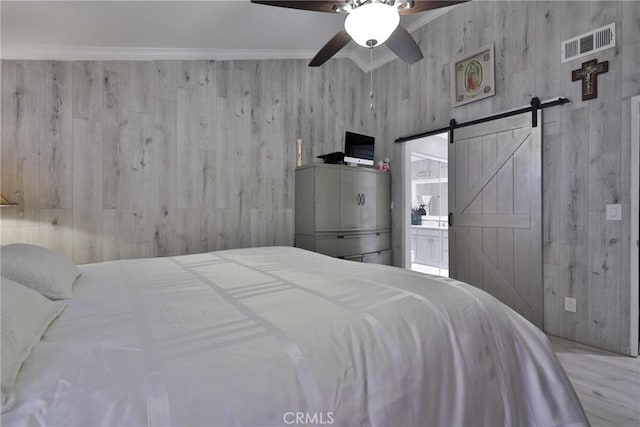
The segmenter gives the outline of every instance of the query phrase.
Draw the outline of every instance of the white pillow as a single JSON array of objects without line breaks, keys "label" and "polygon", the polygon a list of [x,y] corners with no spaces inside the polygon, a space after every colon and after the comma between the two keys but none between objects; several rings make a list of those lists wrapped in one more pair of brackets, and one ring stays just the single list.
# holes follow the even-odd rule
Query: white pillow
[{"label": "white pillow", "polygon": [[42,247],[28,244],[12,244],[0,247],[0,274],[5,277],[28,287],[51,299],[58,299],[73,298],[72,287],[75,280],[81,273],[75,264],[61,254]]},{"label": "white pillow", "polygon": [[15,404],[15,394],[14,389],[17,376],[20,368],[53,320],[61,313],[65,306],[64,302],[51,302],[38,293],[18,283],[6,278],[0,278],[0,305],[1,329],[0,342],[1,372],[1,412],[3,413],[13,408]]}]

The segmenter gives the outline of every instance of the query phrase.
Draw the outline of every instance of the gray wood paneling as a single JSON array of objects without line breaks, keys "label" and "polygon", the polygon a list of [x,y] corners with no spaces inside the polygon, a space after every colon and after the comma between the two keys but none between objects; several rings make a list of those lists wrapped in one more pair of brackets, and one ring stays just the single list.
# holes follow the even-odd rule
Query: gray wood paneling
[{"label": "gray wood paneling", "polygon": [[97,121],[101,120],[102,93],[102,68],[100,62],[81,61],[73,63],[73,94],[72,102],[74,118]]},{"label": "gray wood paneling", "polygon": [[7,111],[3,124],[3,141],[7,138],[16,142],[2,145],[2,192],[20,205],[3,214],[3,227],[12,226],[18,226],[23,223],[30,227],[37,223],[39,216],[38,211],[40,203],[39,190],[39,158],[32,153],[39,153],[40,132],[39,127],[40,123],[39,104],[39,85],[40,81],[38,67],[33,68],[17,63],[3,74],[3,112]]},{"label": "gray wood paneling", "polygon": [[72,207],[72,141],[71,64],[62,62],[43,62],[40,77],[40,109],[42,114],[40,148],[40,208],[51,209],[67,209]]},{"label": "gray wood paneling", "polygon": [[[543,203],[541,233],[543,243],[545,327],[550,333],[620,352],[627,352],[630,321],[628,310],[629,284],[628,239],[620,239],[629,233],[630,186],[629,181],[629,98],[640,93],[640,2],[573,2],[541,1],[537,2],[469,2],[438,18],[414,33],[425,54],[425,59],[410,67],[397,60],[374,71],[376,106],[372,128],[377,140],[376,155],[390,157],[394,178],[399,171],[399,150],[392,146],[397,137],[446,126],[451,118],[464,121],[528,104],[532,95],[547,99],[563,95],[571,99],[571,104],[545,112],[543,131]],[[450,60],[492,41],[495,47],[496,96],[451,109],[449,73]],[[613,22],[616,24],[617,44],[614,48],[563,64],[560,60],[560,42]],[[592,58],[609,61],[609,72],[599,77],[599,99],[582,102],[580,84],[571,81],[570,72]],[[396,266],[400,264],[402,219],[399,210],[393,210],[393,247]],[[604,211],[606,203],[622,203],[623,222],[604,222]],[[511,215],[513,201],[497,197],[497,213]],[[576,297],[578,309],[576,314],[563,311],[565,296]],[[498,194],[509,193],[510,181],[499,176],[496,183]],[[392,196],[402,194],[401,180],[393,179]],[[452,245],[470,237],[462,234],[451,238]],[[517,161],[504,166],[517,171]],[[496,238],[500,252],[500,236]]]},{"label": "gray wood paneling", "polygon": [[102,131],[101,124],[96,122],[82,119],[73,119],[73,160],[74,169],[73,186],[73,212],[72,216],[73,226],[73,258],[75,262],[80,263],[97,262],[102,260],[102,202],[101,149]]},{"label": "gray wood paneling", "polygon": [[149,78],[153,73],[154,67],[154,63],[150,61],[135,61],[130,63],[131,93],[131,110],[134,112],[153,114],[153,78]]},{"label": "gray wood paneling", "polygon": [[177,110],[176,102],[156,98],[154,109],[154,164],[155,168],[153,193],[154,201],[154,223],[155,227],[154,236],[158,256],[177,255],[176,240],[177,210],[177,145],[176,132]]},{"label": "gray wood paneling", "polygon": [[153,203],[154,173],[154,155],[153,116],[145,113],[133,113],[130,166],[131,170],[131,206],[134,223],[132,229],[131,242],[136,244],[153,243],[153,234],[154,222],[153,217],[154,207]]},{"label": "gray wood paneling", "polygon": [[177,148],[176,152],[177,164],[177,200],[178,208],[193,208],[195,196],[194,194],[197,190],[195,186],[195,175],[197,147],[197,130],[198,106],[196,102],[194,92],[180,88],[177,91]]},{"label": "gray wood paneling", "polygon": [[561,169],[560,164],[561,141],[560,137],[559,122],[556,120],[543,123],[543,138],[542,136],[543,151],[542,155],[543,161],[542,189],[543,193],[542,199],[547,202],[543,209],[543,234],[542,238],[543,246],[543,264],[553,264],[558,259],[560,248],[559,239],[561,199],[560,192],[557,184],[560,180]]},{"label": "gray wood paneling", "polygon": [[154,98],[163,100],[174,101],[176,100],[178,76],[178,69],[179,63],[175,61],[154,61],[153,90]]},{"label": "gray wood paneling", "polygon": [[133,217],[131,211],[127,209],[102,209],[102,260],[114,260],[128,258],[135,256],[132,252],[131,238],[133,223]]},{"label": "gray wood paneling", "polygon": [[294,193],[295,140],[303,138],[307,162],[315,155],[342,149],[344,128],[362,132],[368,126],[368,112],[354,111],[351,105],[367,98],[365,75],[349,60],[336,60],[324,71],[309,69],[303,60],[276,61],[110,61],[100,62],[2,61],[2,193],[21,204],[16,208],[2,208],[2,242],[33,242],[61,251],[80,263],[114,259],[179,254],[258,245],[292,245],[294,237]]},{"label": "gray wood paneling", "polygon": [[73,256],[72,250],[73,244],[72,221],[72,209],[40,209],[39,244],[57,251],[65,255],[70,258]]},{"label": "gray wood paneling", "polygon": [[131,154],[131,140],[130,133],[131,129],[130,86],[129,74],[117,73],[103,67],[103,77],[102,81],[103,87],[102,122],[103,127],[102,150],[102,167],[103,197],[102,208],[107,209],[129,209],[131,197],[131,169],[130,164]]}]

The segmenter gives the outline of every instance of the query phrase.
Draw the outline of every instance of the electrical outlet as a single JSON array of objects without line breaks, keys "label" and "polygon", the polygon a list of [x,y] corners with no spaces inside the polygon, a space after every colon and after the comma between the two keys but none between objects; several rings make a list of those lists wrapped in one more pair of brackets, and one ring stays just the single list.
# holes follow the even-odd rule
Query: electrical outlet
[{"label": "electrical outlet", "polygon": [[576,313],[576,298],[570,297],[565,297],[565,311],[569,312]]},{"label": "electrical outlet", "polygon": [[619,204],[607,204],[606,207],[606,220],[611,221],[621,221],[622,219],[622,206]]}]

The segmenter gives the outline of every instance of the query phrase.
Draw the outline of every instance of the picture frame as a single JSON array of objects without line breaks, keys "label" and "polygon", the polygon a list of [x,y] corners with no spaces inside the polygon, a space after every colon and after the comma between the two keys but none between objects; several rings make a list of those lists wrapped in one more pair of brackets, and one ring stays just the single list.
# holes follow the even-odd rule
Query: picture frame
[{"label": "picture frame", "polygon": [[451,62],[451,97],[452,107],[455,107],[486,98],[495,95],[494,51],[494,45],[492,43],[458,58]]}]

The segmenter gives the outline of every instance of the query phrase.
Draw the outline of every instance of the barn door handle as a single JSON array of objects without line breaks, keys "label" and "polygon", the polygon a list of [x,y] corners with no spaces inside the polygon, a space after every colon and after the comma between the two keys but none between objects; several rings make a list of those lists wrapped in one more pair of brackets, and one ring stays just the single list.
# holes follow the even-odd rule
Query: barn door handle
[{"label": "barn door handle", "polygon": [[361,195],[359,192],[357,195],[357,204],[360,205],[362,204],[362,200]]},{"label": "barn door handle", "polygon": [[366,197],[364,193],[362,195],[362,205],[364,206],[366,202]]},{"label": "barn door handle", "polygon": [[452,227],[453,225],[452,219],[453,215],[451,211],[448,216],[448,223],[449,227]]}]

